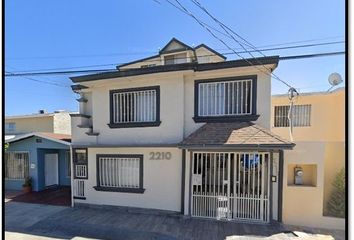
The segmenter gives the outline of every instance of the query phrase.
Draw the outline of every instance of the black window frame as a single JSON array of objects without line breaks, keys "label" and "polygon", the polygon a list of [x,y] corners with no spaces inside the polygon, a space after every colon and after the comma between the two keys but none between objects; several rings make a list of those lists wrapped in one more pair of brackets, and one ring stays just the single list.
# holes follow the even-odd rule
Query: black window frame
[{"label": "black window frame", "polygon": [[[160,86],[159,85],[155,86],[152,86],[133,88],[118,89],[110,90],[109,93],[109,110],[110,114],[109,118],[110,122],[109,121],[108,126],[111,128],[124,128],[145,127],[156,127],[160,126],[161,123],[160,118]],[[143,91],[145,90],[155,90],[156,92],[156,120],[151,122],[138,122],[118,123],[114,123],[113,118],[114,118],[113,113],[113,94],[118,93],[132,92],[139,91]]]},{"label": "black window frame", "polygon": [[[143,174],[144,170],[144,163],[143,165],[144,160],[144,156],[141,154],[97,154],[96,157],[96,186],[94,186],[94,189],[98,191],[118,192],[133,193],[139,193],[141,194],[145,192],[145,190],[143,186],[144,184],[143,178],[144,178]],[[99,172],[100,174],[99,167],[99,158],[101,158],[102,157],[125,158],[139,158],[139,188],[130,188],[114,187],[110,187],[100,186],[100,182],[99,181],[100,177]]]},{"label": "black window frame", "polygon": [[[204,79],[194,81],[194,116],[193,118],[194,122],[221,122],[244,121],[255,121],[261,116],[257,114],[257,75],[247,75],[243,76],[238,76],[222,78]],[[199,110],[199,84],[204,83],[222,82],[233,81],[237,81],[240,80],[252,80],[252,113],[248,115],[218,116],[198,116]]]},{"label": "black window frame", "polygon": [[[88,179],[88,149],[86,148],[73,148],[72,150],[73,168],[72,170],[71,168],[72,174],[74,179]],[[76,165],[85,165],[86,167],[86,177],[77,177],[76,172]],[[78,161],[75,151],[77,150],[85,150],[85,160],[83,161]]]}]

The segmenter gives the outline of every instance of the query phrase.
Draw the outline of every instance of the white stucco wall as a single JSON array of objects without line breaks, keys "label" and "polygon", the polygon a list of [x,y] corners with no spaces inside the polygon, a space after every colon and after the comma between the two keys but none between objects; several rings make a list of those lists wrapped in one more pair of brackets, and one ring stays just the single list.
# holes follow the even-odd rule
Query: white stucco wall
[{"label": "white stucco wall", "polygon": [[[271,86],[271,81],[270,76],[265,74],[254,67],[242,67],[237,68],[197,72],[191,70],[185,71],[161,73],[136,76],[88,82],[84,84],[90,88],[91,96],[92,101],[87,103],[88,109],[92,109],[92,115],[91,119],[94,132],[98,132],[99,136],[95,137],[86,135],[81,137],[74,135],[86,132],[73,129],[73,144],[84,144],[85,140],[99,144],[167,144],[178,143],[205,123],[195,123],[193,119],[194,115],[194,84],[195,80],[245,76],[252,75],[257,75],[257,114],[260,115],[256,123],[270,130]],[[135,88],[160,85],[160,115],[161,125],[157,127],[114,128],[108,126],[110,116],[109,95],[109,91],[115,89]]]},{"label": "white stucco wall", "polygon": [[[175,148],[88,148],[88,174],[89,178],[85,182],[85,194],[86,200],[81,200],[75,199],[75,202],[81,203],[135,207],[144,208],[166,210],[179,212],[181,209],[181,182],[182,160],[182,150]],[[135,193],[109,192],[101,191],[96,191],[93,187],[97,185],[96,172],[96,154],[144,154],[143,161],[143,186],[146,190],[143,194]],[[172,156],[170,160],[149,160],[149,152],[171,152]]]},{"label": "white stucco wall", "polygon": [[[112,80],[111,84],[95,88],[92,93],[93,105],[93,113],[92,118],[94,131],[101,133],[97,138],[98,144],[141,144],[164,143],[176,143],[182,141],[183,137],[183,104],[183,78],[181,74],[165,74],[159,77],[147,76],[126,80],[124,79]],[[109,103],[109,91],[113,89],[135,88],[160,85],[160,115],[161,125],[157,127],[114,128],[108,126],[110,114]]]},{"label": "white stucco wall", "polygon": [[196,54],[198,61],[198,63],[207,63],[218,62],[225,61],[224,59],[217,55],[207,49],[203,47],[201,47],[197,49],[196,48],[195,53]]},{"label": "white stucco wall", "polygon": [[[80,129],[75,126],[81,123],[80,118],[74,117],[72,121],[73,127],[73,144],[114,145],[165,144],[177,144],[205,123],[194,123],[194,84],[195,80],[245,76],[250,75],[257,75],[257,112],[260,116],[256,123],[266,128],[270,129],[270,103],[271,99],[270,92],[270,77],[253,67],[238,68],[198,72],[190,70],[185,71],[161,73],[95,81],[85,83],[89,88],[86,92],[91,92],[92,115],[93,131],[99,133],[98,137],[85,135],[86,129]],[[85,187],[86,200],[75,200],[75,202],[110,205],[138,207],[178,211],[181,207],[181,182],[182,150],[175,148],[88,148],[88,174],[89,178]],[[160,85],[160,115],[161,125],[157,127],[111,128],[107,125],[110,119],[109,91],[115,89],[135,88]],[[96,184],[96,154],[144,154],[144,186],[146,190],[144,194],[122,193],[97,191],[93,188]],[[150,151],[171,151],[173,158],[168,161],[156,161],[148,160]],[[188,210],[189,204],[189,169],[190,163],[189,154],[187,151],[185,190],[185,214],[189,214]]]}]

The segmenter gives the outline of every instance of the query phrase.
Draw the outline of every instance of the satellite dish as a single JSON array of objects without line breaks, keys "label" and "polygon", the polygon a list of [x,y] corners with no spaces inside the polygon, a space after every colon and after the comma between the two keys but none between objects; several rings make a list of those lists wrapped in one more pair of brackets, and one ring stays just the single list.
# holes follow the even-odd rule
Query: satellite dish
[{"label": "satellite dish", "polygon": [[333,87],[343,82],[343,80],[340,74],[335,72],[335,73],[330,74],[328,78],[328,80],[332,87]]}]

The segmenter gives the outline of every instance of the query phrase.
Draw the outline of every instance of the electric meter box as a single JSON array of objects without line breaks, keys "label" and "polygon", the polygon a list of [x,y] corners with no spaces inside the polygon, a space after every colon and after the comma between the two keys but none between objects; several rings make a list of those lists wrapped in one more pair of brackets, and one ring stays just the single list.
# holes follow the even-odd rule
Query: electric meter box
[{"label": "electric meter box", "polygon": [[301,167],[295,167],[294,170],[294,184],[297,185],[303,185],[303,171]]}]

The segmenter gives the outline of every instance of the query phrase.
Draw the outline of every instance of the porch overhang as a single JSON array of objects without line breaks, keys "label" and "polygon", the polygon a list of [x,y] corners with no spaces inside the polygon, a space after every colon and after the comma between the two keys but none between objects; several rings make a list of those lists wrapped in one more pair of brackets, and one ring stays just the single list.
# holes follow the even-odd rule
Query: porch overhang
[{"label": "porch overhang", "polygon": [[179,148],[193,150],[243,150],[276,150],[293,149],[295,144],[276,135],[270,131],[262,127],[251,122],[226,122],[222,123],[207,123],[194,132],[178,145]]},{"label": "porch overhang", "polygon": [[277,150],[292,150],[295,145],[296,144],[284,144],[280,145],[274,144],[230,144],[222,145],[204,144],[196,145],[198,144],[194,145],[178,145],[178,148],[182,149],[191,150],[201,150],[205,151],[210,150],[240,150],[238,151],[247,150],[254,150],[258,151],[258,150],[262,151]]}]

